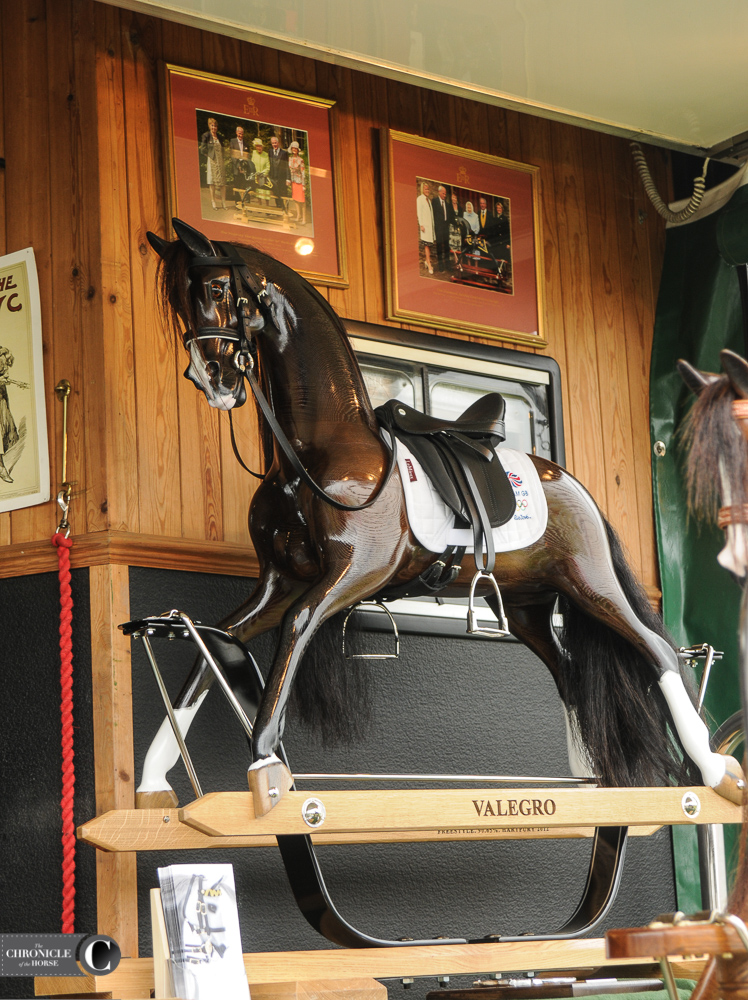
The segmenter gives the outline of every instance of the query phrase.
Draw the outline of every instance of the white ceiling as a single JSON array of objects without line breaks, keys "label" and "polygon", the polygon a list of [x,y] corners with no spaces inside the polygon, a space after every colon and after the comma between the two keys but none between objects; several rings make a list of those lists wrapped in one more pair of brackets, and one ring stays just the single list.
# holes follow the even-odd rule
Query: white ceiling
[{"label": "white ceiling", "polygon": [[734,138],[748,132],[747,78],[748,74],[748,0],[438,0],[108,0],[116,4],[263,44],[485,101],[694,152],[731,146]]}]

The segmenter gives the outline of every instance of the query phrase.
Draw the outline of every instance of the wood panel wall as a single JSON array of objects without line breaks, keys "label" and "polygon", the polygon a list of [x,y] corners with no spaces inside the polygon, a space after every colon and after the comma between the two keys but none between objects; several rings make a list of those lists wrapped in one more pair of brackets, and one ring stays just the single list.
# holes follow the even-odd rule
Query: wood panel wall
[{"label": "wood panel wall", "polygon": [[[146,230],[167,234],[158,80],[159,60],[335,100],[339,111],[343,192],[350,288],[322,290],[343,317],[385,323],[379,130],[386,126],[540,166],[544,248],[547,351],[562,367],[568,467],[583,481],[617,528],[648,589],[657,585],[652,509],[648,419],[648,371],[655,302],[664,246],[664,225],[650,208],[636,176],[626,141],[221,37],[87,0],[17,0],[2,36],[0,85],[5,169],[0,175],[0,252],[34,246],[39,271],[43,316],[52,482],[59,483],[61,411],[51,389],[62,376],[72,382],[69,476],[77,482],[71,518],[79,558],[106,563],[117,544],[139,564],[159,564],[165,551],[189,565],[192,552],[200,568],[221,568],[210,551],[217,542],[221,553],[247,551],[246,512],[252,484],[231,455],[227,422],[180,376],[186,359],[177,357],[163,330],[154,303],[155,260],[145,241]],[[58,520],[51,503],[0,516],[0,573],[10,575],[47,565],[45,544]],[[250,406],[235,421],[245,458],[256,459],[255,428]],[[667,191],[667,154],[652,149],[649,156],[660,191]]]}]

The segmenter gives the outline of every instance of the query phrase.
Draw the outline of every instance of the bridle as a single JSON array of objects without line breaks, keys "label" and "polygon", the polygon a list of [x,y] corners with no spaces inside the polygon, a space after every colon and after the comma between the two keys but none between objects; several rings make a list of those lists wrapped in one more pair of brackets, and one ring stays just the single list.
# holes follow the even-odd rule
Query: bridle
[{"label": "bridle", "polygon": [[227,326],[214,327],[208,326],[199,327],[183,342],[187,348],[192,342],[219,338],[237,344],[239,348],[234,360],[234,365],[242,374],[246,374],[245,369],[253,367],[249,334],[250,325],[247,309],[249,301],[246,295],[240,294],[241,289],[253,294],[259,303],[267,293],[267,285],[265,279],[261,285],[238,253],[229,244],[213,243],[221,249],[223,256],[195,256],[188,262],[188,267],[228,267],[230,271],[230,290],[236,306],[238,324],[236,332]]},{"label": "bridle", "polygon": [[[223,256],[194,256],[187,267],[228,267],[230,272],[229,289],[233,297],[237,314],[237,331],[227,327],[201,327],[186,332],[191,335],[184,340],[186,348],[194,341],[220,339],[239,345],[234,360],[234,366],[248,382],[261,412],[283,452],[298,476],[318,497],[338,510],[354,512],[366,509],[377,500],[391,478],[397,459],[397,448],[395,438],[391,437],[388,466],[384,476],[368,500],[358,505],[348,505],[330,496],[315,482],[301,463],[279,423],[254,374],[254,359],[251,352],[250,333],[251,329],[248,311],[249,299],[242,292],[246,290],[255,297],[260,306],[268,293],[266,278],[260,283],[249,270],[245,262],[231,245],[213,241]],[[231,424],[231,438],[234,452],[241,465],[250,473],[260,479],[265,477],[248,469],[239,455]]]}]

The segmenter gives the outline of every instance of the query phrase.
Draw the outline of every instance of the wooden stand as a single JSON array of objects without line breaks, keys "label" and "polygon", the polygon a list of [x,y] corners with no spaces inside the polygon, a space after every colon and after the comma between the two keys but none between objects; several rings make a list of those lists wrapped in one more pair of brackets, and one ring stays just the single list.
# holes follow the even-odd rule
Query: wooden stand
[{"label": "wooden stand", "polygon": [[[317,844],[362,843],[471,839],[515,839],[589,836],[595,826],[631,826],[632,832],[647,836],[665,824],[706,824],[741,823],[741,809],[707,788],[492,788],[475,790],[345,791],[315,793],[327,809],[324,823],[312,833]],[[610,965],[630,965],[636,974],[642,970],[642,957],[623,960],[606,957],[604,938],[516,942],[247,954],[244,958],[253,1000],[290,1000],[344,995],[349,1000],[385,1000],[387,990],[373,979],[508,972],[594,972]],[[113,810],[86,823],[79,830],[79,836],[105,852],[273,845],[277,834],[311,833],[301,813],[309,792],[288,792],[269,814],[255,818],[251,793],[211,793],[179,810]],[[99,977],[36,978],[36,995],[68,996],[75,994],[139,998],[165,995],[164,945],[154,944],[154,959],[124,959],[112,975]],[[698,975],[704,963],[692,962],[679,968],[684,975]],[[155,923],[155,940],[163,935],[157,915]],[[654,956],[648,956],[644,974],[651,973]],[[699,806],[694,815],[694,796]]]}]

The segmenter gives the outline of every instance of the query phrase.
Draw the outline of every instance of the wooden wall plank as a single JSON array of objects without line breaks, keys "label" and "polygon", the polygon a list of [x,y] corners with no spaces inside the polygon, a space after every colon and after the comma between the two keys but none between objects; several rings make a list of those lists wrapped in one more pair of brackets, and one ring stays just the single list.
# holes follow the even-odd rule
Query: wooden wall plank
[{"label": "wooden wall plank", "polygon": [[425,137],[452,144],[456,144],[457,132],[457,117],[456,106],[457,100],[451,95],[429,90],[421,90],[422,120],[422,133]]},{"label": "wooden wall plank", "polygon": [[[182,375],[187,365],[187,357],[181,347],[173,347],[173,385],[178,404],[180,471],[181,488],[179,494],[182,536],[213,540],[223,539],[223,494],[219,415]],[[203,33],[198,30],[169,22],[162,25],[162,50],[164,61],[181,66],[200,68],[202,61]],[[174,235],[169,225],[168,238]]]},{"label": "wooden wall plank", "polygon": [[364,281],[365,321],[381,323],[386,314],[384,295],[384,263],[383,228],[380,133],[387,120],[387,84],[382,78],[353,73],[355,130],[356,134],[360,232],[366,236],[362,240],[362,258]]},{"label": "wooden wall plank", "polygon": [[285,90],[313,96],[317,93],[316,73],[317,63],[312,59],[300,56],[292,53],[279,52],[279,86]]},{"label": "wooden wall plank", "polygon": [[611,177],[613,140],[604,134],[587,131],[581,135],[587,197],[587,221],[590,255],[593,306],[598,363],[602,430],[605,447],[605,473],[608,517],[621,536],[635,566],[641,566],[641,545],[633,452],[631,415],[619,249],[616,237],[616,202]]},{"label": "wooden wall plank", "polygon": [[202,50],[202,68],[208,71],[231,78],[239,78],[241,74],[241,44],[238,39],[227,37],[214,32],[205,32],[202,36],[203,43]]},{"label": "wooden wall plank", "polygon": [[604,464],[604,447],[602,436],[597,363],[588,242],[586,228],[584,174],[577,129],[557,123],[551,123],[556,211],[563,249],[560,255],[561,293],[565,329],[567,333],[565,362],[570,386],[574,387],[566,414],[566,435],[573,443],[573,464],[569,468],[584,484],[604,510],[606,503],[605,481],[601,471]]},{"label": "wooden wall plank", "polygon": [[249,83],[262,83],[268,86],[275,87],[280,87],[280,55],[279,51],[267,47],[250,44],[241,46],[241,67],[242,79]]},{"label": "wooden wall plank", "polygon": [[[49,239],[54,249],[51,259],[49,292],[54,302],[55,327],[51,347],[53,362],[50,389],[63,377],[79,390],[68,397],[68,481],[85,482],[85,465],[81,466],[80,459],[84,454],[80,410],[77,405],[83,376],[81,333],[79,318],[80,300],[76,278],[76,257],[73,235],[80,224],[82,206],[78,166],[74,154],[74,137],[75,75],[71,4],[63,0],[59,4],[48,5],[47,15],[48,55],[47,59],[49,111],[47,130],[49,150],[54,151],[49,163],[54,190],[69,192],[67,198],[51,198]],[[61,463],[62,406],[52,392],[47,391],[47,405],[52,411],[51,425],[55,439],[50,450],[51,464],[51,492],[54,497],[61,487]],[[74,532],[85,530],[85,506],[73,501],[70,510],[70,522]]]},{"label": "wooden wall plank", "polygon": [[[88,438],[100,444],[102,435],[99,421],[87,425],[84,408],[89,366],[86,336],[93,311],[99,313],[101,303],[86,296],[92,270],[89,258],[90,228],[87,224],[87,206],[98,201],[97,170],[92,168],[90,144],[95,133],[96,119],[92,99],[95,91],[94,52],[90,4],[65,2],[48,5],[49,144],[54,153],[51,163],[54,190],[70,192],[66,199],[53,197],[51,204],[52,286],[55,308],[55,325],[53,343],[53,385],[65,377],[71,384],[68,408],[67,480],[74,485],[69,517],[73,534],[90,530],[88,495],[103,495],[103,465],[91,466],[88,461]],[[50,391],[46,404],[53,409],[58,462],[62,430],[62,406]],[[52,465],[52,496],[61,488],[61,465]],[[92,524],[100,527],[100,512]]]},{"label": "wooden wall plank", "polygon": [[[228,414],[221,414],[219,419],[221,451],[222,487],[222,522],[223,526],[222,537],[224,541],[251,545],[248,526],[248,511],[251,500],[260,482],[242,468],[234,454],[230,438],[230,428]],[[233,423],[237,448],[245,464],[252,470],[259,473],[264,471],[256,409],[248,387],[248,401],[240,410],[233,413]]]},{"label": "wooden wall plank", "polygon": [[[353,106],[353,73],[345,68],[319,62],[317,68],[317,82],[319,95],[336,102],[335,111],[339,141],[339,179],[341,186],[341,198],[340,213],[342,217],[344,252],[346,257],[349,286],[345,289],[330,288],[330,302],[339,313],[349,318],[363,320],[365,316],[364,273],[362,254],[362,232],[359,211],[359,199],[358,178],[360,170],[356,140],[356,128]],[[377,227],[381,229],[381,213],[377,212]]]},{"label": "wooden wall plank", "polygon": [[[663,259],[659,255],[665,224],[650,205],[634,167],[628,144],[620,141],[613,146],[614,154],[612,169],[617,180],[615,187],[618,204],[616,215],[618,220],[617,233],[623,266],[621,275],[624,313],[627,375],[632,407],[633,461],[636,481],[636,498],[638,503],[642,579],[647,587],[658,587],[659,577],[657,564],[653,514],[649,417],[649,373],[657,287]],[[652,244],[658,248],[656,265],[651,254]],[[657,283],[653,278],[653,267],[657,274]]]},{"label": "wooden wall plank", "polygon": [[121,12],[121,44],[122,48],[127,176],[138,178],[138,185],[131,190],[128,201],[131,298],[134,327],[134,369],[135,397],[139,423],[146,432],[137,435],[140,529],[144,533],[174,535],[181,531],[181,510],[174,502],[174,485],[179,482],[179,431],[177,398],[174,392],[173,345],[163,323],[155,291],[158,259],[148,243],[146,233],[150,230],[161,232],[164,227],[163,165],[161,155],[161,121],[158,112],[157,65],[149,53],[160,49],[161,21]]},{"label": "wooden wall plank", "polygon": [[83,442],[69,458],[72,478],[77,480],[73,502],[73,516],[77,517],[78,508],[85,510],[85,526],[89,533],[104,530],[108,522],[108,499],[106,473],[107,452],[105,387],[103,375],[104,335],[102,326],[100,217],[99,212],[99,169],[93,152],[98,123],[97,78],[97,52],[94,2],[90,0],[72,0],[72,27],[75,62],[75,86],[70,104],[72,148],[76,166],[76,181],[80,195],[80,205],[74,216],[74,247],[75,265],[72,272],[76,297],[76,322],[80,324],[80,339],[83,370],[81,380],[73,384],[69,412],[74,442]]},{"label": "wooden wall plank", "polygon": [[128,198],[141,186],[141,179],[137,177],[137,186],[129,187],[125,152],[125,128],[123,66],[120,10],[96,3],[98,130],[99,201],[102,220],[106,220],[101,229],[101,285],[105,355],[104,373],[106,397],[107,448],[106,455],[108,527],[125,530],[140,530],[139,489],[137,455],[138,420],[136,404],[129,234],[128,229]]},{"label": "wooden wall plank", "polygon": [[[567,421],[570,405],[570,397],[568,377],[565,361],[566,353],[566,334],[564,318],[560,256],[562,252],[557,213],[550,123],[543,119],[533,119],[528,116],[522,118],[520,154],[522,161],[539,167],[539,191],[543,248],[543,297],[544,333],[548,344],[547,353],[560,363],[564,420]],[[567,432],[565,436],[566,464],[573,469],[573,436]]]}]

